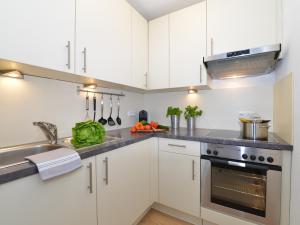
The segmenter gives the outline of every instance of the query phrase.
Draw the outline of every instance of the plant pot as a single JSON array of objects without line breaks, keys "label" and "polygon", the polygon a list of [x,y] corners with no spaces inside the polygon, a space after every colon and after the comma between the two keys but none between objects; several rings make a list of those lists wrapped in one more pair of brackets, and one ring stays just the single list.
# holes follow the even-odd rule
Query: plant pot
[{"label": "plant pot", "polygon": [[196,127],[196,117],[191,117],[187,119],[187,129],[190,131],[195,129]]},{"label": "plant pot", "polygon": [[171,129],[178,129],[180,126],[180,116],[175,115],[171,115]]}]

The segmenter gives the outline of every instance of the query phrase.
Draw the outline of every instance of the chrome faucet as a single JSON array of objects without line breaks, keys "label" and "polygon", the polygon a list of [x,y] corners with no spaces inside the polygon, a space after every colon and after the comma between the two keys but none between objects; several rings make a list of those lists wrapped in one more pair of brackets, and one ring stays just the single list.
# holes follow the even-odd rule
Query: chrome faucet
[{"label": "chrome faucet", "polygon": [[53,124],[46,122],[33,122],[33,125],[36,126],[40,127],[46,136],[50,144],[57,144],[57,126]]}]

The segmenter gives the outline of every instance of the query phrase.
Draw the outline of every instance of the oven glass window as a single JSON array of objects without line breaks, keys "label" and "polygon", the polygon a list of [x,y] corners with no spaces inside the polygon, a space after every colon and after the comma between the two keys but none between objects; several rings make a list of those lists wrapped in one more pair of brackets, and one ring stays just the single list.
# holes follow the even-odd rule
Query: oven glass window
[{"label": "oven glass window", "polygon": [[267,182],[266,171],[256,170],[231,166],[212,165],[211,176],[211,200],[213,203],[228,207],[260,216],[265,217],[266,209],[266,184]]}]

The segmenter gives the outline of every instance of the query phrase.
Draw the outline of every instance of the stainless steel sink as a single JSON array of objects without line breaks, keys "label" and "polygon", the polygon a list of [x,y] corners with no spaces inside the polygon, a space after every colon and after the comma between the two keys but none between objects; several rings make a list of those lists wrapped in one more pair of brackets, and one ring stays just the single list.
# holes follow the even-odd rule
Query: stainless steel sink
[{"label": "stainless steel sink", "polygon": [[63,145],[55,144],[56,145],[48,144],[38,144],[34,143],[36,144],[31,144],[18,146],[14,147],[0,149],[0,169],[8,167],[26,163],[27,162],[24,158],[28,156],[50,151],[64,147]]},{"label": "stainless steel sink", "polygon": [[[62,144],[35,143],[17,146],[13,147],[5,148],[0,148],[0,169],[22,164],[29,162],[24,159],[25,157],[37,154],[54,150],[64,147],[66,147],[73,148],[71,142],[70,144],[71,138],[64,138],[66,139],[61,139],[57,142]],[[103,144],[119,140],[122,138],[115,136],[106,136]]]}]

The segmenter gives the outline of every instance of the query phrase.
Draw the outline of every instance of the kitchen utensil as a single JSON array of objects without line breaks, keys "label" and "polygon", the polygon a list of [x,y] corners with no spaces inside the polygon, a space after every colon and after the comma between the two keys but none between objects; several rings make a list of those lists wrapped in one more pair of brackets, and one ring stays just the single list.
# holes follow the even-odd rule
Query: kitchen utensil
[{"label": "kitchen utensil", "polygon": [[103,116],[104,110],[104,104],[103,93],[101,96],[101,118],[97,121],[103,125],[106,125],[107,124],[107,120],[106,119],[105,120]]},{"label": "kitchen utensil", "polygon": [[94,123],[96,119],[96,101],[97,101],[95,93],[94,92],[93,101],[93,106],[94,112],[93,119]]},{"label": "kitchen utensil", "polygon": [[108,121],[108,125],[111,126],[115,126],[115,122],[112,117],[113,105],[112,98],[112,94],[110,97],[110,115],[107,121]]},{"label": "kitchen utensil", "polygon": [[240,123],[242,124],[242,134],[243,138],[247,139],[256,140],[267,140],[268,138],[268,131],[270,127],[269,124],[270,120],[248,120],[250,121]]},{"label": "kitchen utensil", "polygon": [[121,123],[121,118],[119,117],[120,111],[120,99],[118,95],[117,107],[118,105],[118,114],[116,120],[118,125],[121,125],[122,121]]},{"label": "kitchen utensil", "polygon": [[89,95],[87,91],[86,100],[86,113],[85,120],[89,120]]}]

